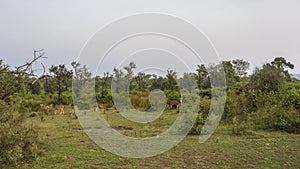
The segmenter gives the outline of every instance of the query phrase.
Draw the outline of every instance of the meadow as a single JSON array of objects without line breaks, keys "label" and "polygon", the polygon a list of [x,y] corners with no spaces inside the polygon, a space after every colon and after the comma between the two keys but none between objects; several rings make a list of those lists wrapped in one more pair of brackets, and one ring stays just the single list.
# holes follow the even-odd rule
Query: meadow
[{"label": "meadow", "polygon": [[[231,126],[221,124],[209,140],[201,145],[198,141],[199,135],[189,135],[179,144],[169,151],[157,156],[143,159],[133,159],[120,157],[108,152],[101,148],[92,141],[83,130],[77,119],[69,115],[48,115],[44,117],[44,121],[41,121],[40,115],[35,117],[28,117],[25,124],[39,127],[39,134],[40,142],[42,143],[38,159],[34,162],[19,165],[18,168],[57,168],[61,169],[76,168],[166,168],[263,168],[300,168],[300,135],[285,133],[286,132],[256,131],[249,135],[239,136],[233,135]],[[112,111],[107,111],[102,114],[113,127],[117,129],[121,127],[128,128],[121,133],[133,137],[146,137],[155,135],[168,128],[177,115],[176,111],[169,110],[164,112],[160,118],[150,125],[143,125],[129,121],[122,117],[119,113]]]}]

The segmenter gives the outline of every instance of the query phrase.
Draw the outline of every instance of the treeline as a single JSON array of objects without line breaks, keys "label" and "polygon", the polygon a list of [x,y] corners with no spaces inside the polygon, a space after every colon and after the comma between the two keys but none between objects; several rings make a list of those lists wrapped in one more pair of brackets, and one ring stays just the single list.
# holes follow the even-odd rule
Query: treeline
[{"label": "treeline", "polygon": [[182,77],[178,77],[177,71],[168,69],[165,77],[155,75],[147,74],[140,72],[134,75],[134,70],[136,66],[133,62],[121,69],[114,69],[112,74],[106,73],[101,77],[99,76],[95,77],[96,85],[96,93],[97,101],[106,104],[108,108],[113,106],[111,91],[111,85],[114,80],[120,89],[116,88],[114,92],[121,92],[130,80],[129,90],[131,102],[138,109],[146,110],[151,106],[147,98],[150,92],[154,89],[160,89],[166,93],[168,103],[175,100],[180,101],[180,90],[186,90],[192,93],[198,92],[201,97],[199,102],[200,110],[198,119],[196,125],[191,133],[199,133],[201,127],[204,123],[209,111],[212,87],[211,89],[210,79],[212,72],[217,72],[224,69],[227,87],[227,95],[225,111],[224,112],[222,122],[233,126],[233,133],[238,134],[245,134],[250,133],[255,130],[280,130],[295,133],[300,133],[300,82],[292,77],[287,70],[294,68],[294,65],[282,57],[277,57],[272,62],[264,64],[261,68],[256,68],[252,74],[248,75],[249,66],[249,62],[238,59],[231,61],[224,61],[217,65],[199,65],[195,71],[190,73],[184,73]]},{"label": "treeline", "polygon": [[[185,73],[180,78],[176,71],[169,69],[164,77],[153,74],[146,74],[142,72],[134,73],[137,66],[132,62],[121,69],[114,68],[112,73],[106,72],[100,76],[93,77],[86,66],[79,64],[81,63],[71,62],[72,69],[68,69],[66,65],[62,64],[58,65],[52,65],[41,77],[28,77],[22,88],[15,78],[15,76],[8,78],[1,74],[4,84],[9,79],[10,85],[2,85],[2,89],[0,93],[1,100],[7,100],[12,93],[20,93],[22,89],[26,94],[22,104],[31,111],[36,111],[39,107],[39,103],[54,104],[63,104],[68,105],[72,104],[72,78],[80,80],[89,79],[95,80],[95,94],[98,103],[103,103],[106,108],[114,108],[111,86],[113,82],[118,84],[113,92],[121,92],[126,89],[129,81],[129,92],[132,105],[136,108],[142,110],[146,110],[151,106],[148,97],[151,90],[158,89],[163,90],[167,97],[168,104],[172,101],[180,101],[180,90],[186,90],[193,93],[198,92],[201,97],[199,104],[200,108],[198,125],[204,124],[206,118],[209,110],[211,95],[211,88],[210,79],[212,72],[220,69],[224,71],[226,80],[227,92],[226,106],[222,122],[233,125],[233,132],[237,134],[243,134],[253,130],[283,130],[288,132],[299,133],[300,129],[300,85],[299,81],[291,77],[288,70],[294,68],[294,65],[282,57],[277,57],[272,62],[264,64],[261,68],[256,68],[252,74],[248,73],[250,63],[240,59],[229,61],[223,61],[219,64],[206,66],[203,64],[198,66],[195,72]],[[0,66],[8,70],[8,66],[1,62]]]}]

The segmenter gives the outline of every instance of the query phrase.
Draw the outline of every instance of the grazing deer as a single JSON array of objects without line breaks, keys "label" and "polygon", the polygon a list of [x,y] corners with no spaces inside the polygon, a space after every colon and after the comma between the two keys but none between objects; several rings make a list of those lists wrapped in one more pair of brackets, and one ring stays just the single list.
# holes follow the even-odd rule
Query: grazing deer
[{"label": "grazing deer", "polygon": [[76,110],[77,112],[78,110],[78,108],[76,104],[75,106],[72,102],[71,107],[71,115],[74,115],[77,120]]},{"label": "grazing deer", "polygon": [[55,105],[54,109],[55,109],[54,115],[55,114],[56,116],[58,110],[59,114],[63,115],[65,113],[64,110],[64,106],[62,105]]},{"label": "grazing deer", "polygon": [[41,111],[46,114],[48,114],[50,111],[50,106],[44,104],[40,104]]},{"label": "grazing deer", "polygon": [[98,110],[97,109],[97,108],[100,109],[104,109],[104,107],[105,107],[103,103],[96,103],[94,107],[94,111]]},{"label": "grazing deer", "polygon": [[99,109],[104,109],[104,104],[102,103],[98,103],[98,105],[97,105]]},{"label": "grazing deer", "polygon": [[178,109],[180,104],[180,101],[175,100],[171,100],[169,104],[172,109]]},{"label": "grazing deer", "polygon": [[76,104],[75,106],[72,102],[71,107],[72,112],[76,113],[75,112],[76,110],[77,112],[78,108]]}]

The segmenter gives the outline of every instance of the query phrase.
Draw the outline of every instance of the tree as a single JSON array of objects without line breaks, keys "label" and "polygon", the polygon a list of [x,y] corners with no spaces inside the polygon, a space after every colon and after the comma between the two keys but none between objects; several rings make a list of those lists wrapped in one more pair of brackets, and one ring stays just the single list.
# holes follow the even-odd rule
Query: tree
[{"label": "tree", "polygon": [[73,69],[74,74],[73,76],[74,80],[73,85],[73,90],[77,90],[72,92],[78,93],[78,92],[82,87],[84,84],[90,80],[91,80],[92,74],[87,68],[86,65],[82,66],[81,65],[80,63],[73,61],[71,64],[71,65]]},{"label": "tree", "polygon": [[226,78],[227,85],[233,85],[236,81],[236,77],[237,77],[232,64],[230,61],[223,61],[222,63],[224,70]]},{"label": "tree", "polygon": [[180,86],[182,89],[186,89],[190,92],[197,87],[195,76],[193,73],[184,73],[183,77],[179,80],[180,82]]},{"label": "tree", "polygon": [[250,84],[251,84],[251,88],[265,92],[276,91],[274,92],[279,92],[283,85],[284,79],[280,74],[282,73],[275,67],[270,64],[265,64],[262,69],[260,69],[256,68],[256,69],[251,77]]},{"label": "tree", "polygon": [[97,76],[95,78],[95,89],[97,92],[101,91],[101,93],[100,94],[96,94],[97,101],[103,103],[109,103],[110,95],[111,95],[109,91],[111,83],[111,78],[112,80],[111,74],[110,76],[109,72],[105,72],[104,74],[103,72],[103,77]]},{"label": "tree", "polygon": [[130,62],[129,65],[124,67],[125,71],[126,69],[127,75],[126,73],[125,77],[128,83],[130,80],[131,80],[134,74],[133,70],[137,67],[136,66],[134,62]]},{"label": "tree", "polygon": [[10,70],[8,65],[4,64],[2,60],[0,60],[0,99],[6,101],[7,101],[8,97],[15,93],[24,93],[27,88],[27,86],[30,82],[31,80],[30,79],[35,77],[35,76],[32,70],[32,65],[38,60],[42,58],[46,58],[44,56],[44,52],[41,50],[37,50],[39,51],[34,51],[34,55],[32,60],[20,66],[19,66],[14,70]]},{"label": "tree", "polygon": [[166,89],[165,83],[166,84],[167,84],[166,79],[162,77],[157,77],[157,75],[152,75],[153,79],[152,80],[151,90],[157,89],[161,89],[162,90]]},{"label": "tree", "polygon": [[56,90],[57,92],[56,83],[53,77],[49,76],[45,76],[41,81],[42,81],[44,90],[46,93],[55,93]]},{"label": "tree", "polygon": [[[18,97],[25,93],[27,85],[31,82],[35,75],[31,67],[38,59],[43,58],[44,52],[40,51],[34,51],[34,57],[31,61],[24,64],[18,67],[14,70],[10,70],[8,65],[4,64],[2,60],[0,60],[0,118],[0,147],[1,151],[0,156],[0,168],[16,168],[20,167],[19,164],[36,158],[38,155],[39,144],[38,135],[39,132],[37,128],[26,124],[25,108],[22,103],[25,99]],[[18,92],[18,96],[14,96]]]},{"label": "tree", "polygon": [[178,90],[178,87],[176,79],[177,77],[177,72],[173,70],[169,69],[167,71],[167,76],[166,74],[167,79],[166,86],[165,85],[166,89],[171,90]]},{"label": "tree", "polygon": [[101,80],[102,84],[101,82],[101,98],[103,98],[108,94],[103,92],[107,90],[104,89],[108,89],[111,82],[111,75],[109,75],[109,72],[106,72]]},{"label": "tree", "polygon": [[31,78],[31,80],[29,82],[27,87],[29,91],[33,94],[38,94],[36,95],[40,94],[41,89],[41,85],[38,81],[37,83],[37,78]]},{"label": "tree", "polygon": [[248,72],[246,71],[249,69],[250,63],[241,59],[237,59],[232,61],[233,67],[235,71],[235,72],[239,78],[245,77],[246,76]]},{"label": "tree", "polygon": [[113,70],[115,79],[114,77],[113,79],[114,84],[116,84],[116,86],[114,88],[115,92],[118,92],[116,93],[120,92],[121,89],[123,89],[125,84],[124,83],[124,74],[122,70],[120,69],[114,68]]},{"label": "tree", "polygon": [[114,85],[114,91],[118,93],[118,92],[123,91],[127,91],[129,89],[131,80],[134,76],[134,72],[133,71],[136,67],[135,63],[134,62],[130,62],[128,66],[125,66],[123,67],[126,72],[125,74],[121,69],[113,68],[114,76],[113,81],[112,81]]},{"label": "tree", "polygon": [[[11,95],[16,92],[20,91],[21,86],[22,84],[17,82],[18,78],[18,77],[15,76],[13,72],[9,70],[9,66],[5,64],[4,64],[2,60],[0,60],[0,94],[0,98],[1,100],[5,100]],[[21,76],[20,78],[22,78]]]},{"label": "tree", "polygon": [[102,86],[102,80],[100,76],[96,76],[95,79],[95,91],[97,92],[101,90]]},{"label": "tree", "polygon": [[275,66],[277,69],[281,71],[286,78],[290,79],[290,76],[287,70],[285,69],[294,69],[294,65],[292,63],[285,61],[287,60],[283,57],[276,57],[271,63],[271,65]]},{"label": "tree", "polygon": [[141,72],[139,72],[135,78],[136,83],[137,85],[137,89],[140,91],[146,91],[147,89],[147,77],[145,73]]},{"label": "tree", "polygon": [[53,73],[54,75],[54,80],[57,88],[58,94],[58,102],[61,103],[62,103],[61,95],[63,91],[68,91],[68,88],[71,87],[73,71],[72,70],[68,70],[64,64],[56,66],[52,65],[50,69],[49,68],[50,73]]},{"label": "tree", "polygon": [[206,68],[204,64],[198,65],[198,68],[196,70],[196,78],[198,89],[206,89],[210,88],[210,82],[207,69]]},{"label": "tree", "polygon": [[92,75],[91,72],[89,72],[86,66],[87,65],[81,66],[81,64],[80,63],[73,61],[71,64],[71,65],[73,68],[74,74],[74,78],[77,80],[81,81],[85,81],[90,80]]},{"label": "tree", "polygon": [[272,91],[277,92],[281,91],[282,88],[285,82],[290,79],[290,75],[286,69],[289,68],[293,69],[294,65],[289,62],[288,62],[283,58],[279,57],[281,58],[276,58],[270,63],[264,64],[261,70],[257,68],[251,77],[251,83],[250,81],[252,88],[254,88],[265,92],[269,92]]},{"label": "tree", "polygon": [[95,89],[96,91],[100,91],[100,89],[103,94],[103,90],[108,89],[110,88],[112,75],[109,74],[109,72],[105,72],[104,74],[103,72],[103,77],[97,76],[95,78]]},{"label": "tree", "polygon": [[89,109],[95,106],[95,79],[96,78],[92,77],[92,74],[84,64],[83,67],[80,63],[76,62],[72,62],[71,64],[73,68],[74,73],[72,82],[73,92],[73,104],[77,106],[80,109]]}]

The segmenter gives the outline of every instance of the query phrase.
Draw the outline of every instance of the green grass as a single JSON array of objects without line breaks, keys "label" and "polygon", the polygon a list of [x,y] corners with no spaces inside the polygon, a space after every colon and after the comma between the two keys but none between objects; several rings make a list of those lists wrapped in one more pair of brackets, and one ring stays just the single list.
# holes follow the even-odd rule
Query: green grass
[{"label": "green grass", "polygon": [[[198,143],[199,136],[188,136],[179,144],[169,151],[157,156],[143,159],[132,159],[120,157],[110,153],[97,146],[82,130],[78,120],[66,115],[50,115],[45,117],[45,121],[41,122],[39,117],[28,118],[28,124],[37,125],[40,129],[40,139],[42,144],[39,158],[36,162],[25,164],[21,164],[19,168],[47,168],[51,169],[56,168],[62,169],[75,168],[164,168],[260,168],[300,168],[300,135],[289,134],[280,132],[256,132],[252,135],[246,136],[235,136],[231,134],[231,128],[227,126],[219,126],[217,130],[209,140],[202,144]],[[155,135],[167,129],[169,125],[173,123],[176,117],[176,112],[170,111],[166,111],[160,118],[149,124],[144,125],[128,121],[120,116],[120,114],[109,111],[103,114],[110,124],[115,127],[120,126],[132,127],[132,130],[124,132],[125,135],[136,137],[146,137]]]}]

